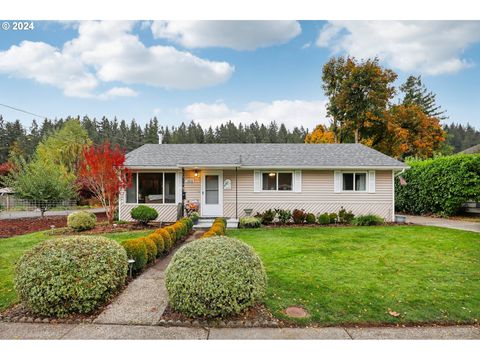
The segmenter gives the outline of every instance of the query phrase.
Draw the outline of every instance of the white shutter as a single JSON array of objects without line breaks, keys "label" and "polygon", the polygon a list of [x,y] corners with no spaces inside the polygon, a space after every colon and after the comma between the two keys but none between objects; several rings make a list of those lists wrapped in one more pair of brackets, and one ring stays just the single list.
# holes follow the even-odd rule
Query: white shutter
[{"label": "white shutter", "polygon": [[176,175],[176,183],[175,202],[177,204],[181,202],[182,202],[182,172],[177,172]]},{"label": "white shutter", "polygon": [[254,192],[260,192],[261,190],[261,172],[259,171],[254,171]]},{"label": "white shutter", "polygon": [[334,171],[334,192],[336,193],[341,192],[342,186],[342,173],[339,171]]},{"label": "white shutter", "polygon": [[369,171],[368,174],[368,192],[371,193],[375,193],[375,182],[376,184],[375,175],[375,171]]},{"label": "white shutter", "polygon": [[293,183],[294,187],[294,192],[301,192],[302,190],[302,174],[301,170],[298,170],[294,171],[294,179]]}]

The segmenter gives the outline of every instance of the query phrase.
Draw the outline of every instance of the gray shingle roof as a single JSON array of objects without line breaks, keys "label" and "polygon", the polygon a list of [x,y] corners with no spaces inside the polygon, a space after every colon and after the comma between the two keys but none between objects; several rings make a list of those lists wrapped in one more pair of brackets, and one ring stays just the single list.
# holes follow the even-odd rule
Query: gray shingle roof
[{"label": "gray shingle roof", "polygon": [[317,167],[321,168],[328,167],[374,167],[389,168],[406,167],[405,164],[366,146],[359,144],[146,144],[127,154],[126,166],[133,167],[164,167],[191,166],[213,166],[218,165],[248,167],[284,167],[301,168]]}]

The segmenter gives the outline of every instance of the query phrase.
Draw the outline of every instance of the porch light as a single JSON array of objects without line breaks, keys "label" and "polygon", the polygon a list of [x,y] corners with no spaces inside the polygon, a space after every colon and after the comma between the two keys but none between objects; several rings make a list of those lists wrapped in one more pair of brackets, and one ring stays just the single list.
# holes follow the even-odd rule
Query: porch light
[{"label": "porch light", "polygon": [[194,177],[198,177],[198,170],[194,170]]},{"label": "porch light", "polygon": [[272,172],[270,173],[269,174],[270,177],[274,177],[276,174]]}]

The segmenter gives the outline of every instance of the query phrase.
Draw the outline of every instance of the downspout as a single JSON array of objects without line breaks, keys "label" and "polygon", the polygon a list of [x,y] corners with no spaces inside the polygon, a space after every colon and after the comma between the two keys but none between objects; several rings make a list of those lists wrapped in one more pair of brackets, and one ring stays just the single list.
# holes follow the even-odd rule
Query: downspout
[{"label": "downspout", "polygon": [[238,169],[239,168],[235,167],[235,219],[238,219]]},{"label": "downspout", "polygon": [[185,211],[185,197],[184,180],[185,176],[184,175],[185,172],[183,166],[182,169],[182,178],[181,185],[182,183],[181,200],[182,207],[181,211],[182,219],[185,215],[184,213]]}]

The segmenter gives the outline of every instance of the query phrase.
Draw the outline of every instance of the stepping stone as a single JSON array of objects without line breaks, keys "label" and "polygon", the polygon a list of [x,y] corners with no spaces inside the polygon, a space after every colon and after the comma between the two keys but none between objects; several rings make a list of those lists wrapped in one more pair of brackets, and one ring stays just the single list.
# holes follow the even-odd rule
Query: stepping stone
[{"label": "stepping stone", "polygon": [[309,313],[304,309],[300,307],[297,307],[293,306],[285,309],[285,311],[284,311],[287,316],[294,318],[305,318],[309,316]]}]

